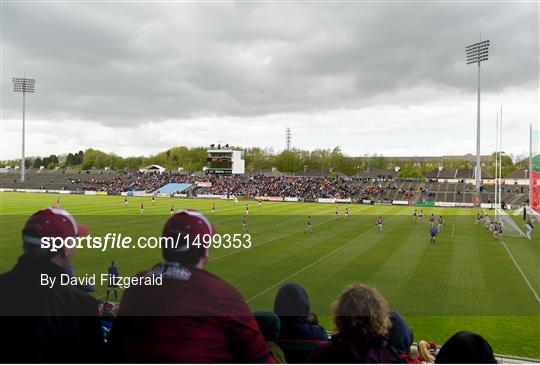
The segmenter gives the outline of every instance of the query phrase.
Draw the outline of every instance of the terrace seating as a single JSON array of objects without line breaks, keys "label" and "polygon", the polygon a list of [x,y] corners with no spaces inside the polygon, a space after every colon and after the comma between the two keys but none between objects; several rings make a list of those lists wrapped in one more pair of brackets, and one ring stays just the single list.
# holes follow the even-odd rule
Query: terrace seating
[{"label": "terrace seating", "polygon": [[[27,180],[23,183],[19,181],[20,177],[17,170],[0,174],[0,186],[4,188],[87,191],[105,191],[112,195],[134,190],[161,193],[169,191],[161,189],[168,184],[186,184],[193,187],[197,182],[208,182],[211,186],[198,188],[198,193],[223,195],[228,194],[243,195],[251,197],[266,196],[297,197],[301,199],[334,198],[351,198],[357,200],[368,199],[376,201],[390,200],[437,201],[473,203],[475,198],[475,186],[464,181],[471,179],[472,170],[449,169],[438,172],[438,178],[448,176],[448,180],[437,181],[431,180],[420,181],[410,180],[385,180],[332,178],[324,177],[247,175],[239,176],[199,176],[173,172],[158,173],[133,171],[127,172],[118,172],[98,170],[84,171],[73,171],[69,170],[55,171],[30,169],[27,173]],[[528,198],[528,185],[503,185],[502,200],[513,206],[524,204]],[[482,203],[495,202],[495,186],[485,184],[480,198]]]},{"label": "terrace seating", "polygon": [[97,180],[104,180],[121,175],[116,172],[99,170],[81,171],[77,171],[65,170],[59,171],[39,170],[29,169],[26,174],[26,182],[20,182],[20,172],[16,170],[12,172],[4,173],[0,174],[0,186],[19,189],[39,189],[62,190],[83,190],[84,186],[90,181]]}]

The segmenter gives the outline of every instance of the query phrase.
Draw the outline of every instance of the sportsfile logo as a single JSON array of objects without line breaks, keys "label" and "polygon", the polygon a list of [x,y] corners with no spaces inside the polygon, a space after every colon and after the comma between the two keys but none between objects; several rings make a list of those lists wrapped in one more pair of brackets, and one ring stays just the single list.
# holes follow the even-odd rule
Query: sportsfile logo
[{"label": "sportsfile logo", "polygon": [[242,248],[247,249],[252,247],[252,238],[250,234],[246,233],[242,234],[238,233],[234,234],[202,234],[192,235],[179,233],[176,237],[152,236],[143,236],[135,238],[121,233],[108,233],[103,236],[95,236],[89,235],[82,237],[41,237],[41,248],[54,252],[64,248],[86,248],[104,251],[117,248],[124,249],[131,249],[138,248],[143,249],[148,248],[152,249],[163,248],[175,250],[188,250],[192,248],[231,248],[238,249]]}]

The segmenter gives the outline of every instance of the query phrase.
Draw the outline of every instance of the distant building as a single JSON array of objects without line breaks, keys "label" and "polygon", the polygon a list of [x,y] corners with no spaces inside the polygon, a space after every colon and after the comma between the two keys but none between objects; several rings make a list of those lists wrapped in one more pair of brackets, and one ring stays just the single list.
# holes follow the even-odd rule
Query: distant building
[{"label": "distant building", "polygon": [[167,170],[163,167],[159,165],[153,164],[140,169],[139,171],[144,172],[155,172],[162,173],[166,171]]},{"label": "distant building", "polygon": [[[461,161],[469,162],[475,164],[476,162],[476,156],[470,153],[463,155],[454,155],[432,156],[405,156],[385,157],[386,160],[390,161],[394,161],[407,163],[411,163],[416,166],[420,166],[424,164],[434,164],[439,163]],[[480,158],[482,166],[488,167],[493,165],[494,163],[493,159],[491,155],[482,155]]]},{"label": "distant building", "polygon": [[372,179],[389,180],[394,179],[397,174],[399,173],[394,170],[378,169],[368,169],[359,172],[351,177],[358,179]]},{"label": "distant building", "polygon": [[524,168],[521,169],[513,172],[505,177],[504,178],[504,183],[507,185],[529,185],[529,170]]}]

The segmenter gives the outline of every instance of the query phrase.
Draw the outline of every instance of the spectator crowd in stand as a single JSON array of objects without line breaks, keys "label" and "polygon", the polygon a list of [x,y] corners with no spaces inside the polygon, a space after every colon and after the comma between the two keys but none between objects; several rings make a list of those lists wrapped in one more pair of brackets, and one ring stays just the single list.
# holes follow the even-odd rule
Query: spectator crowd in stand
[{"label": "spectator crowd in stand", "polygon": [[[438,351],[433,343],[420,341],[414,353],[411,348],[414,338],[412,330],[401,315],[390,311],[387,301],[374,287],[357,283],[346,286],[334,303],[332,309],[332,321],[336,331],[330,338],[311,309],[307,292],[300,284],[284,283],[277,293],[272,311],[252,312],[238,291],[224,280],[208,272],[205,268],[210,255],[209,249],[182,241],[182,247],[162,247],[163,261],[136,275],[145,278],[161,276],[163,285],[131,286],[125,290],[119,306],[101,303],[75,285],[44,286],[39,283],[42,273],[57,279],[71,267],[76,248],[65,246],[54,252],[35,243],[45,236],[74,237],[88,234],[88,228],[77,223],[67,211],[57,208],[48,208],[31,215],[22,231],[23,253],[13,269],[0,275],[0,291],[7,300],[0,301],[1,322],[5,330],[1,332],[2,361],[17,363],[43,362],[62,363],[100,362],[205,363],[291,363],[495,363],[493,349],[480,335],[464,331],[456,333]],[[162,233],[163,237],[191,236],[212,234],[216,231],[206,217],[193,209],[175,212],[165,223]]]},{"label": "spectator crowd in stand", "polygon": [[359,195],[362,190],[359,184],[342,178],[320,177],[288,176],[271,177],[262,175],[214,175],[198,176],[181,173],[166,172],[162,173],[142,172],[128,172],[122,175],[107,179],[91,179],[84,185],[83,190],[106,191],[110,194],[116,195],[122,192],[132,190],[152,192],[157,190],[162,186],[169,183],[185,183],[189,184],[204,183],[211,183],[209,187],[200,187],[197,192],[201,194],[254,196],[265,196],[296,197],[304,199],[331,198],[349,198]]}]

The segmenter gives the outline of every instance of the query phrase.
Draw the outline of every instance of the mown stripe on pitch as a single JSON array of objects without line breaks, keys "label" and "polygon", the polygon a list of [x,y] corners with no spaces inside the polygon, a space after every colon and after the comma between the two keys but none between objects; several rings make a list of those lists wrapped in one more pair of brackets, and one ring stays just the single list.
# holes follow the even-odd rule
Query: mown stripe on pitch
[{"label": "mown stripe on pitch", "polygon": [[391,233],[393,235],[397,233],[400,239],[390,239],[391,244],[393,249],[390,253],[385,262],[381,264],[378,270],[374,272],[370,280],[376,284],[386,296],[390,303],[395,303],[393,307],[398,307],[401,302],[410,302],[411,297],[415,297],[410,289],[411,279],[413,274],[420,263],[421,257],[428,246],[423,242],[419,242],[419,238],[415,231],[407,227],[410,224],[409,217],[402,217],[400,221],[400,225],[394,228]]},{"label": "mown stripe on pitch", "polygon": [[[333,255],[344,248],[350,245],[357,240],[361,238],[367,234],[375,229],[375,227],[373,227],[365,231],[354,238],[343,244],[339,246],[333,250],[322,256],[308,265],[301,268],[277,282],[272,285],[266,289],[258,293],[254,296],[247,300],[248,303],[261,296],[264,295],[274,289],[279,285],[283,283],[301,273],[313,267],[327,258]],[[395,215],[388,218],[390,219],[396,216]]]}]

